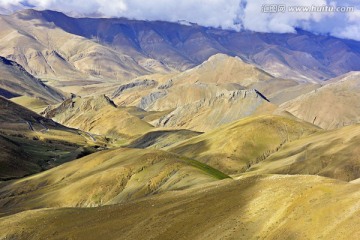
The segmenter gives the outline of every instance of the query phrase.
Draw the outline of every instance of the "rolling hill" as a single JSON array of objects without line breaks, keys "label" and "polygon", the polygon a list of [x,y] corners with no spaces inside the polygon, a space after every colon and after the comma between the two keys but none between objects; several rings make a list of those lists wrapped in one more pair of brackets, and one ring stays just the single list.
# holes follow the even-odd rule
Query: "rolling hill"
[{"label": "rolling hill", "polygon": [[286,143],[318,131],[318,128],[310,124],[286,117],[274,116],[259,116],[255,117],[249,117],[220,127],[214,130],[180,143],[169,148],[168,151],[189,157],[205,163],[228,174],[233,174],[245,172],[250,166],[267,158],[268,156],[277,151]]},{"label": "rolling hill", "polygon": [[354,125],[330,131],[317,133],[286,144],[277,152],[273,154],[266,159],[252,166],[248,170],[249,174],[273,173],[284,174],[300,174],[319,175],[344,181],[351,181],[360,178],[360,148],[358,147],[360,143],[360,125]]},{"label": "rolling hill", "polygon": [[90,207],[106,205],[130,201],[163,192],[188,188],[200,184],[212,182],[221,179],[228,178],[228,176],[202,163],[178,155],[157,150],[131,149],[121,149],[121,148],[98,152],[52,169],[42,173],[18,180],[2,183],[0,191],[0,214],[21,211],[31,208],[56,207]]},{"label": "rolling hill", "polygon": [[68,238],[81,239],[176,239],[300,239],[312,239],[316,238],[331,239],[354,239],[360,234],[359,205],[360,194],[358,185],[315,176],[284,176],[280,175],[266,176],[251,177],[212,183],[184,191],[176,191],[150,197],[138,201],[111,206],[85,209],[73,208],[47,209],[24,212],[6,217],[0,219],[0,238],[31,239],[64,239]]}]

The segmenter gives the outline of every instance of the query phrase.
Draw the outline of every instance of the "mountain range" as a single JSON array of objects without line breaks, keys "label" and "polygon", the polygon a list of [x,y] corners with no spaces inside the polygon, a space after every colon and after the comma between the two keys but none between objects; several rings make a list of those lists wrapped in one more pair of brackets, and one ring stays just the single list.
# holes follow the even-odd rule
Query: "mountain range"
[{"label": "mountain range", "polygon": [[357,239],[360,227],[359,213],[360,153],[360,42],[315,34],[299,29],[294,33],[283,34],[225,30],[180,22],[144,21],[121,18],[73,18],[59,12],[28,9],[0,17],[0,239]]}]

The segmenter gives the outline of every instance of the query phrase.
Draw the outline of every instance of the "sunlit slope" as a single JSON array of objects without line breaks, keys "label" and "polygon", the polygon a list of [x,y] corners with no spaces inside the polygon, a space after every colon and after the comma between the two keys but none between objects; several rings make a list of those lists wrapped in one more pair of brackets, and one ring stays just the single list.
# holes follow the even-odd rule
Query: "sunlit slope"
[{"label": "sunlit slope", "polygon": [[240,173],[246,171],[251,165],[264,159],[272,153],[277,151],[286,143],[318,131],[316,127],[310,124],[285,117],[275,116],[260,116],[256,117],[249,117],[221,127],[189,140],[168,149],[170,151],[189,157],[194,158],[222,171],[228,174]]},{"label": "sunlit slope", "polygon": [[11,101],[18,104],[22,106],[39,114],[45,110],[49,105],[49,104],[44,101],[37,98],[30,97],[26,96],[21,96],[17,97],[11,98]]},{"label": "sunlit slope", "polygon": [[250,174],[255,173],[264,173],[297,174],[304,174],[319,175],[338,179],[346,181],[351,181],[360,178],[360,125],[354,125],[331,131],[318,133],[286,144],[278,151],[265,160],[253,166],[248,170]]},{"label": "sunlit slope", "polygon": [[24,96],[35,98],[46,102],[50,104],[56,103],[62,101],[64,97],[63,94],[56,90],[55,90],[41,82],[41,81],[30,74],[21,66],[17,63],[9,60],[0,56],[0,95],[7,98],[11,98],[15,97]]},{"label": "sunlit slope", "polygon": [[174,154],[156,150],[132,149],[114,149],[95,153],[75,161],[70,162],[42,173],[15,181],[4,183],[0,186],[0,208],[2,213],[11,212],[34,208],[53,207],[87,207],[111,204],[133,200],[150,195],[171,190],[188,188],[200,184],[226,178],[228,177],[219,171],[199,162]]},{"label": "sunlit slope", "polygon": [[64,101],[61,105],[51,108],[46,109],[44,113],[45,116],[69,127],[80,129],[91,133],[105,135],[116,138],[125,137],[131,137],[143,134],[153,128],[150,124],[129,113],[129,112],[122,108],[118,108],[110,99],[103,95],[102,96],[82,97],[73,97]]},{"label": "sunlit slope", "polygon": [[74,159],[85,154],[95,151],[92,146],[96,145],[101,146],[105,145],[103,138],[93,139],[85,133],[77,130],[67,128],[41,116],[31,111],[4,98],[0,97],[0,169],[0,179],[7,179],[16,178],[35,173]]},{"label": "sunlit slope", "polygon": [[240,90],[238,91],[225,91],[211,98],[198,101],[179,107],[157,121],[153,122],[155,126],[163,127],[184,128],[196,131],[209,131],[228,123],[230,123],[252,115],[271,114],[276,108],[276,106],[268,102],[260,93],[255,90]]},{"label": "sunlit slope", "polygon": [[352,72],[336,79],[332,80],[326,85],[320,88],[281,105],[279,109],[288,111],[297,117],[326,129],[331,129],[338,128],[360,122],[360,72]]},{"label": "sunlit slope", "polygon": [[360,232],[360,201],[360,192],[357,184],[344,183],[334,180],[313,176],[282,176],[276,175],[245,178],[234,181],[224,181],[210,186],[165,194],[130,203],[89,209],[53,209],[25,212],[0,219],[0,237],[4,238],[49,239],[64,239],[68,238],[83,239],[221,239],[356,239]]},{"label": "sunlit slope", "polygon": [[185,140],[187,140],[193,137],[198,136],[202,133],[196,132],[184,129],[182,130],[158,130],[149,132],[131,142],[127,147],[134,148],[141,148],[143,149],[148,148],[161,149],[166,148],[173,145]]},{"label": "sunlit slope", "polygon": [[277,96],[285,89],[297,87],[302,88],[312,84],[306,82],[304,83],[293,80],[278,79],[254,65],[245,62],[241,59],[237,57],[233,57],[223,54],[216,54],[198,66],[183,72],[177,74],[161,75],[150,75],[141,77],[122,85],[114,91],[113,96],[115,102],[120,104],[123,103],[127,105],[132,104],[147,110],[165,110],[174,108],[205,99],[206,100],[215,97],[225,91],[251,90],[256,89],[266,95]]},{"label": "sunlit slope", "polygon": [[269,94],[276,95],[281,90],[296,86],[301,83],[295,81],[276,79],[272,76],[259,68],[244,61],[237,57],[232,57],[222,54],[218,54],[211,57],[206,61],[197,67],[178,74],[164,75],[152,75],[141,77],[122,85],[116,89],[112,95],[112,99],[120,105],[133,105],[148,111],[165,111],[172,110],[165,116],[153,121],[152,124],[157,126],[175,128],[179,129],[184,128],[196,131],[208,131],[220,126],[254,114],[268,114],[273,112],[277,106],[271,103],[268,98],[257,89],[265,90]]}]

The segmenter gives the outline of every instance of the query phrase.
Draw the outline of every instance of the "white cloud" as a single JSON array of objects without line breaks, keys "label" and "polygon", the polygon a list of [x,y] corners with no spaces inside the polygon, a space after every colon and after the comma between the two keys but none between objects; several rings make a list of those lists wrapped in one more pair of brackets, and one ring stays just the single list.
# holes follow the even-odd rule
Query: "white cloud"
[{"label": "white cloud", "polygon": [[322,6],[327,5],[360,7],[360,2],[357,0],[340,0],[336,1],[330,0],[219,0],[153,0],[149,1],[139,0],[25,0],[0,0],[0,7],[11,9],[18,9],[13,6],[19,6],[23,3],[34,6],[38,9],[49,9],[85,16],[125,17],[134,19],[174,21],[183,20],[197,23],[201,25],[241,30],[239,28],[262,32],[275,32],[279,33],[292,32],[298,27],[319,33],[329,33],[335,36],[353,39],[360,40],[360,10],[348,13],[314,12],[289,12],[288,9],[282,13],[262,13],[262,6],[265,4],[283,4],[287,6]]}]

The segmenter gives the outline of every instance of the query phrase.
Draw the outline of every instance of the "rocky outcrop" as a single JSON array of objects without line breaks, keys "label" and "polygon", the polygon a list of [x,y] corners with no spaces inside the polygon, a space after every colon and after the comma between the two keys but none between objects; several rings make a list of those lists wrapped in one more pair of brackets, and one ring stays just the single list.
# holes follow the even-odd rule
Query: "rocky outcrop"
[{"label": "rocky outcrop", "polygon": [[115,98],[120,96],[124,91],[135,88],[139,88],[141,87],[143,88],[152,87],[156,86],[157,82],[154,80],[144,79],[146,80],[137,80],[133,82],[126,84],[122,85],[112,94],[112,98]]},{"label": "rocky outcrop", "polygon": [[256,113],[268,113],[273,111],[277,107],[268,102],[265,96],[256,90],[238,90],[236,91],[224,91],[217,93],[215,97],[200,100],[177,108],[167,115],[158,120],[155,125],[159,127],[172,127],[185,128],[197,131],[207,131],[224,124],[229,123]]},{"label": "rocky outcrop", "polygon": [[139,103],[138,107],[145,110],[148,108],[155,102],[159,99],[166,96],[167,95],[166,91],[159,91],[157,92],[153,92],[146,96],[141,98],[140,105]]}]

